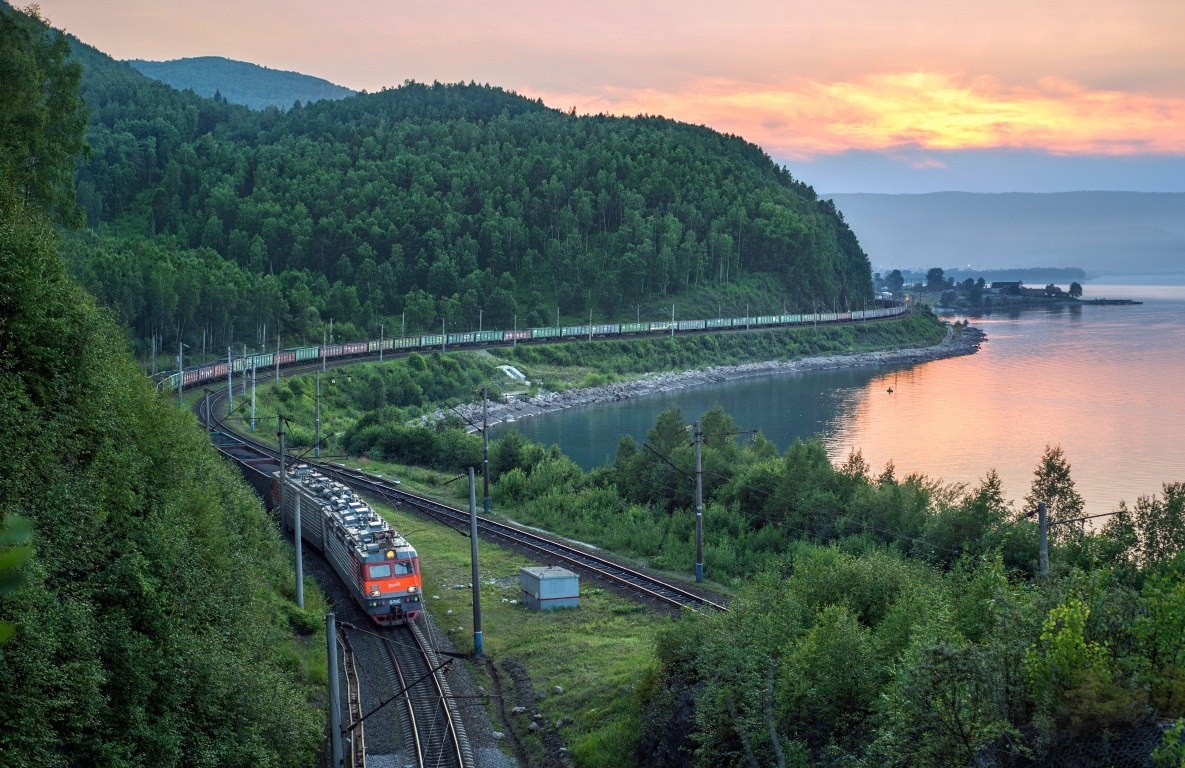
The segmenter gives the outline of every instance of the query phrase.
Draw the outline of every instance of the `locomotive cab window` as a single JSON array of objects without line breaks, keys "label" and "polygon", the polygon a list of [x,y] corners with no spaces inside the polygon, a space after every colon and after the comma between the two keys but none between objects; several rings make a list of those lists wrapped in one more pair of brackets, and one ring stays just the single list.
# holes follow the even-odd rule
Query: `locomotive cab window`
[{"label": "locomotive cab window", "polygon": [[415,571],[414,561],[408,560],[406,561],[399,561],[394,564],[395,572],[395,576],[400,576],[413,575]]},{"label": "locomotive cab window", "polygon": [[368,572],[369,579],[374,579],[389,578],[392,574],[392,570],[389,564],[384,563],[384,564],[369,565]]}]

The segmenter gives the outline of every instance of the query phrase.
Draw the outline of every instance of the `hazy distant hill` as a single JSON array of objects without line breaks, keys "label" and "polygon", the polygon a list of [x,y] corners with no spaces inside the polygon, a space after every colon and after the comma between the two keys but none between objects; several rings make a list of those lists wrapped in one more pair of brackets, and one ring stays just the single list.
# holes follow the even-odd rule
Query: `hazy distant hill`
[{"label": "hazy distant hill", "polygon": [[319,78],[294,72],[277,70],[219,57],[197,57],[158,62],[130,59],[129,64],[143,75],[167,84],[180,90],[189,89],[202,96],[211,97],[218,92],[231,103],[244,105],[254,109],[263,109],[271,105],[288,110],[296,100],[306,103],[329,99],[340,99],[355,94],[352,90]]},{"label": "hazy distant hill", "polygon": [[877,269],[942,267],[946,268],[1079,267],[1098,274],[1160,274],[1185,272],[1185,193],[1084,192],[1037,194],[1026,193],[986,194],[952,192],[919,195],[837,194],[832,197]]}]

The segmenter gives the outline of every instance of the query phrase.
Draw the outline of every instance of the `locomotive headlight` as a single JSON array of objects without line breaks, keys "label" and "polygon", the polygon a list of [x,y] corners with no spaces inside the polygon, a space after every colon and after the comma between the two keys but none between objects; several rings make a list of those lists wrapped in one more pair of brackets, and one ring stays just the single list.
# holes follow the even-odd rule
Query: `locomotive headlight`
[{"label": "locomotive headlight", "polygon": [[417,586],[413,585],[408,588],[408,592],[415,593],[417,590]]},{"label": "locomotive headlight", "polygon": [[380,588],[376,586],[370,590],[369,595],[372,597],[378,597],[380,594]]}]

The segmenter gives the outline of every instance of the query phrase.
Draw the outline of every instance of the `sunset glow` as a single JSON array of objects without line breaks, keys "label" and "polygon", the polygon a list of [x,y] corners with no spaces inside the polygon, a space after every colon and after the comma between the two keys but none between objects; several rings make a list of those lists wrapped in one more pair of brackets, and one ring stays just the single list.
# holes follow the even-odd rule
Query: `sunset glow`
[{"label": "sunset glow", "polygon": [[1178,129],[1185,121],[1185,98],[1157,97],[1113,91],[1094,91],[1052,78],[1030,87],[1007,87],[987,77],[968,82],[958,76],[933,73],[875,75],[856,81],[825,83],[798,81],[777,88],[720,80],[702,81],[681,92],[607,90],[592,98],[570,93],[525,92],[553,105],[575,105],[580,112],[626,115],[659,114],[743,135],[778,156],[800,159],[854,149],[887,150],[908,146],[939,150],[994,148],[1039,149],[1058,154],[1126,155],[1145,152],[1163,154],[1185,153],[1185,134]]},{"label": "sunset glow", "polygon": [[[245,5],[227,0],[41,0],[42,12],[54,23],[117,58],[163,60],[195,56],[220,56],[321,77],[350,88],[376,91],[408,80],[487,83],[540,99],[554,108],[589,113],[661,115],[742,136],[762,146],[775,160],[821,171],[832,160],[874,154],[889,161],[882,174],[926,170],[938,185],[949,162],[967,162],[971,152],[999,152],[1003,176],[1031,174],[1031,165],[1008,159],[1010,153],[1036,152],[1066,168],[1119,167],[1119,177],[1097,181],[1106,188],[1185,187],[1171,168],[1185,168],[1185,2],[1137,0],[1122,3],[1000,0],[996,2],[908,0],[893,3],[844,0],[805,6],[769,0],[738,0],[734,3],[603,0],[544,4],[515,0],[500,3],[400,4],[361,2],[333,5],[307,0],[261,0]],[[1157,157],[1158,173],[1149,172],[1141,159]]]}]

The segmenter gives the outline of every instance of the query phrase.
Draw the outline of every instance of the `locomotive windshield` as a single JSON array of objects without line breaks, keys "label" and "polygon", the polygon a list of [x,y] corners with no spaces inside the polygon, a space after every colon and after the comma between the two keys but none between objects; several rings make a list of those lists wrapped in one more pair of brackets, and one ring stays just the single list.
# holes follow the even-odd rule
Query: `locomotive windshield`
[{"label": "locomotive windshield", "polygon": [[367,572],[369,580],[414,575],[415,571],[415,567],[414,560],[405,560],[392,563],[382,563],[369,565]]}]

